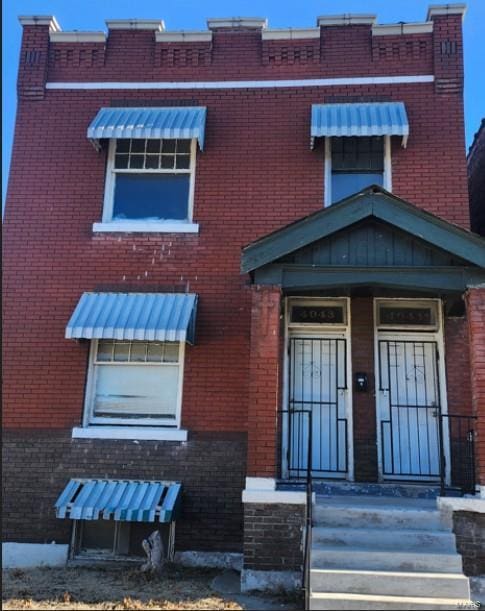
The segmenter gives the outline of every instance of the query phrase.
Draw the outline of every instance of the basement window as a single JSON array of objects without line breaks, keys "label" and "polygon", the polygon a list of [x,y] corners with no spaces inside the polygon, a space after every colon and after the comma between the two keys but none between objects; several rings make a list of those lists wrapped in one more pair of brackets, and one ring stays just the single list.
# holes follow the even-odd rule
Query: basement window
[{"label": "basement window", "polygon": [[72,560],[101,561],[142,561],[147,558],[142,546],[142,541],[150,536],[155,530],[159,531],[166,551],[170,554],[170,524],[165,524],[157,528],[153,523],[127,522],[102,519],[98,520],[75,520],[73,526],[71,556]]}]

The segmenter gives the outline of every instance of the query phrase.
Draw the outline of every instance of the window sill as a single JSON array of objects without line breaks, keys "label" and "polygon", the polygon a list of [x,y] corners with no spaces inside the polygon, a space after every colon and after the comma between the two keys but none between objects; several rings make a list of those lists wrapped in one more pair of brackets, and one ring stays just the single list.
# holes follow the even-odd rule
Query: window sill
[{"label": "window sill", "polygon": [[165,222],[143,221],[114,221],[110,222],[94,223],[92,227],[93,233],[106,233],[110,232],[127,233],[199,233],[199,224],[187,222]]},{"label": "window sill", "polygon": [[183,429],[152,427],[112,426],[90,426],[88,427],[74,427],[72,431],[72,438],[97,439],[119,439],[142,440],[187,441],[188,431]]}]

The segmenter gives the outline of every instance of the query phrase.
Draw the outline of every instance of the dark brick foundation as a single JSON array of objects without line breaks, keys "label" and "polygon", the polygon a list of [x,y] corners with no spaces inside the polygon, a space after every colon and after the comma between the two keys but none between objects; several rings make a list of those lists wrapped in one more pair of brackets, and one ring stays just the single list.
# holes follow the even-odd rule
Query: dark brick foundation
[{"label": "dark brick foundation", "polygon": [[459,511],[453,513],[453,528],[456,538],[457,550],[462,556],[464,573],[468,576],[476,576],[485,575],[485,514],[481,514],[473,512],[467,512]]},{"label": "dark brick foundation", "polygon": [[257,504],[249,503],[244,505],[244,569],[249,569],[267,571],[302,571],[303,556],[302,545],[305,520],[305,506],[293,504]]},{"label": "dark brick foundation", "polygon": [[3,541],[69,543],[71,520],[56,519],[53,505],[69,478],[80,477],[180,480],[183,484],[182,516],[177,522],[176,550],[188,550],[241,551],[243,512],[241,494],[244,484],[246,457],[246,435],[230,433],[208,433],[192,435],[188,442],[71,439],[71,431],[24,430],[3,433]]}]

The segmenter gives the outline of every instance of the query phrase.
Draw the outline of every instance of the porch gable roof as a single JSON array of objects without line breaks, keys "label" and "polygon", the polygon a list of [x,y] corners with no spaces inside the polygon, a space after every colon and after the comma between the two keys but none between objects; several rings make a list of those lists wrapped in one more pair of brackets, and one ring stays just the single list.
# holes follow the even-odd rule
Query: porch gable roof
[{"label": "porch gable roof", "polygon": [[465,265],[485,269],[485,239],[440,218],[410,203],[395,196],[378,186],[372,186],[338,203],[309,215],[269,234],[242,248],[241,273],[247,273],[276,262],[287,255],[367,219],[375,218],[406,233],[428,244],[434,248],[449,253],[452,257],[462,259]]}]

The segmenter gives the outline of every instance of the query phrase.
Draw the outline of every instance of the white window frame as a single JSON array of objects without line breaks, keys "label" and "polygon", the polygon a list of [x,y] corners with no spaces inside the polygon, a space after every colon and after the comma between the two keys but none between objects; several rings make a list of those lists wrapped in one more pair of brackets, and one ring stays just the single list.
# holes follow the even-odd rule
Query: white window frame
[{"label": "white window frame", "polygon": [[[325,137],[324,179],[324,207],[328,207],[332,205],[332,195],[331,191],[332,187],[332,166],[331,143],[332,137]],[[392,193],[392,162],[391,135],[383,135],[384,143],[383,184],[383,188]]]},{"label": "white window frame", "polygon": [[[377,298],[374,300],[375,316],[375,326],[378,332],[386,332],[423,333],[430,332],[438,335],[443,325],[441,307],[441,301],[437,299],[391,298]],[[388,307],[417,308],[430,308],[435,319],[435,323],[430,325],[394,324],[381,324],[379,318],[379,311],[381,306]]]},{"label": "white window frame", "polygon": [[[174,232],[197,233],[199,228],[197,223],[193,223],[193,216],[195,184],[197,142],[195,138],[190,139],[190,164],[188,169],[136,169],[124,168],[115,169],[115,159],[117,139],[113,138],[109,140],[103,208],[102,223],[93,223],[93,232]],[[189,193],[186,220],[170,220],[148,221],[132,219],[120,220],[113,220],[113,212],[116,177],[117,173],[124,174],[189,174]]]},{"label": "white window frame", "polygon": [[[296,297],[285,297],[284,310],[284,324],[285,334],[284,339],[283,370],[282,410],[286,410],[288,405],[290,388],[289,369],[289,354],[290,338],[295,336],[302,337],[333,337],[339,339],[345,339],[347,344],[346,357],[348,388],[344,391],[346,395],[346,406],[348,450],[348,470],[345,478],[336,478],[335,481],[354,481],[354,463],[353,420],[352,349],[351,318],[351,301],[349,297],[326,298],[322,297]],[[291,305],[344,305],[344,323],[308,325],[299,323],[290,323]],[[284,474],[288,474],[287,453],[287,436],[288,418],[286,413],[283,419],[282,437],[284,441],[281,452],[282,468]]]},{"label": "white window frame", "polygon": [[[100,365],[96,364],[96,358],[98,347],[98,340],[92,340],[90,345],[89,362],[85,399],[83,422],[83,428],[91,429],[99,426],[104,427],[106,425],[129,427],[167,427],[167,429],[180,429],[181,423],[181,415],[183,387],[185,352],[185,342],[179,342],[178,378],[177,399],[175,414],[175,418],[144,418],[100,417],[94,415],[94,411],[97,376],[97,369]],[[168,366],[174,367],[174,362],[161,363],[157,362],[152,363],[142,362],[109,362],[110,365],[139,367],[143,366],[148,367],[157,366],[159,367]]]}]

